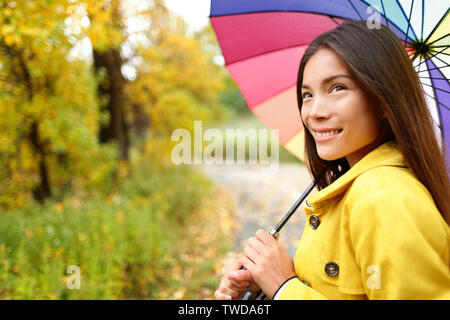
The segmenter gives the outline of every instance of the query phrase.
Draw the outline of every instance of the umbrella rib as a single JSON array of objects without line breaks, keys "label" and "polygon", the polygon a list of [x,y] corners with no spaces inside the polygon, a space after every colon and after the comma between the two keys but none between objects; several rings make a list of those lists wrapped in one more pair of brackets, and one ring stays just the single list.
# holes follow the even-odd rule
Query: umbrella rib
[{"label": "umbrella rib", "polygon": [[421,38],[419,39],[423,39],[423,34],[424,24],[424,20],[425,4],[425,0],[422,0],[422,17],[421,32]]},{"label": "umbrella rib", "polygon": [[444,67],[440,67],[440,68],[449,67],[450,65],[449,64],[438,57],[436,56],[435,58],[444,64],[446,65]]},{"label": "umbrella rib", "polygon": [[445,92],[446,93],[450,94],[450,91],[447,91],[438,87],[424,83],[422,81],[422,84],[435,89],[441,91]]},{"label": "umbrella rib", "polygon": [[423,91],[425,94],[434,100],[439,104],[443,106],[446,109],[450,111],[450,107],[449,107],[445,105],[440,101],[431,95],[429,94],[425,91]]},{"label": "umbrella rib", "polygon": [[[435,87],[432,87],[433,92],[433,96],[429,94],[426,90],[423,89],[423,85],[422,87],[423,91],[427,96],[431,98],[439,104],[441,105],[448,110],[450,109],[441,102],[436,98],[437,94],[436,93]],[[434,119],[434,117],[431,117],[434,123],[439,127],[442,138],[443,138],[443,134],[441,125],[442,121],[441,109],[436,106],[436,110],[439,118],[439,123],[437,123]],[[422,85],[426,83],[421,82]],[[427,73],[431,76],[430,72]]]},{"label": "umbrella rib", "polygon": [[[404,43],[405,41],[405,44],[408,37],[409,31],[409,27],[411,26],[411,22],[410,22],[412,15],[412,11],[414,4],[415,0],[411,0],[413,1],[411,7],[409,19],[405,12],[402,5],[400,4],[399,0],[394,0],[396,1],[398,6],[401,10],[406,20],[407,18],[408,22],[408,26],[407,33]],[[412,35],[416,40],[417,38],[417,36],[415,32],[414,28],[411,27]],[[404,32],[401,30],[400,30],[400,31]],[[391,23],[392,25],[392,20]]]},{"label": "umbrella rib", "polygon": [[[449,55],[450,57],[450,53],[442,52],[440,52],[440,54],[447,55]],[[432,50],[433,52],[437,52],[437,50]],[[450,48],[449,46],[448,48]]]},{"label": "umbrella rib", "polygon": [[[422,0],[422,18],[421,33],[420,42],[423,38],[423,34],[424,22],[424,17],[425,5],[424,0]],[[422,50],[424,43],[425,42],[422,42],[420,47],[419,50],[417,50],[413,56],[412,61],[414,62],[417,57],[419,56],[419,52]]]},{"label": "umbrella rib", "polygon": [[265,10],[267,11],[261,10],[263,11],[243,12],[234,13],[226,14],[222,14],[211,16],[210,14],[209,18],[211,19],[214,18],[218,18],[222,17],[222,18],[235,16],[251,14],[273,13],[303,13],[314,14],[322,16],[326,16],[333,17],[346,20],[353,20],[351,19],[343,16],[328,14],[322,12],[318,12],[309,10],[308,11],[304,10]]},{"label": "umbrella rib", "polygon": [[[443,21],[446,18],[450,11],[450,9],[448,9],[446,13],[442,16],[438,23],[436,24],[431,32],[428,36],[426,40],[422,43],[425,44],[427,42],[436,30]],[[434,42],[433,40],[432,44]],[[429,45],[432,43],[428,44]]]},{"label": "umbrella rib", "polygon": [[328,16],[338,27],[339,25],[339,23],[335,20],[333,16]]},{"label": "umbrella rib", "polygon": [[[406,36],[404,42],[407,43],[408,33],[409,35],[409,29],[411,25],[411,22],[412,12],[415,0],[413,0],[411,6],[410,12],[408,20],[408,24]],[[397,3],[402,9],[403,12],[403,9],[398,1],[399,0],[397,0]]]},{"label": "umbrella rib", "polygon": [[[432,116],[432,118],[434,122],[438,127],[440,130],[441,136],[443,140],[444,138],[442,125],[442,116],[440,108],[436,108],[437,113],[439,118],[439,123],[436,122]],[[449,109],[449,108],[443,104],[437,99],[435,97],[437,96],[435,87],[434,89],[433,87],[433,93],[434,97],[432,97],[434,100],[438,102],[438,106],[440,104],[445,107],[448,111]],[[431,97],[432,96],[427,93],[427,95]],[[425,93],[427,92],[425,91],[424,91]]]},{"label": "umbrella rib", "polygon": [[389,28],[390,28],[389,25],[389,20],[386,13],[383,0],[381,0],[381,3],[384,15],[386,20],[387,26]]},{"label": "umbrella rib", "polygon": [[[415,67],[417,67],[424,63],[428,60],[434,57],[438,54],[447,49],[447,48],[444,47],[444,48],[439,51],[434,53],[432,56],[428,57],[427,57],[421,62]],[[414,60],[416,58],[413,58],[413,62]],[[437,56],[436,58],[438,58],[440,60]]]},{"label": "umbrella rib", "polygon": [[450,65],[446,65],[448,66],[438,67],[433,68],[422,70],[416,72],[419,73],[428,71],[433,70],[439,69],[437,70],[450,67]]},{"label": "umbrella rib", "polygon": [[[403,30],[396,24],[392,21],[390,21],[390,24],[396,28],[399,32],[406,36],[407,39],[408,37]],[[383,17],[386,21],[388,27],[389,27],[388,18],[380,12],[377,10]],[[365,0],[359,0],[361,1],[368,6],[372,6]],[[413,32],[413,36],[417,38],[417,36],[416,36],[413,28],[411,28],[412,32]],[[406,20],[406,14],[404,14],[405,18]],[[411,41],[414,39],[410,39]]]},{"label": "umbrella rib", "polygon": [[[420,76],[419,74],[419,78],[423,79],[427,79],[440,80],[447,80],[446,78],[442,78],[438,77],[439,78],[434,77],[430,77]],[[430,71],[428,70],[427,70],[425,71]]]},{"label": "umbrella rib", "polygon": [[[421,81],[422,86],[424,85],[432,88],[434,94],[436,97],[436,90],[439,90],[450,94],[450,92],[447,91],[437,87],[437,86],[430,85]],[[430,95],[424,90],[423,91],[423,92],[440,104],[445,108],[448,110],[450,110],[450,108],[445,105],[437,99],[434,97]],[[440,120],[441,118],[440,113],[438,109]],[[428,69],[424,69],[424,71],[428,71],[430,70]],[[427,73],[430,74],[429,72]],[[424,61],[426,61],[425,59]]]},{"label": "umbrella rib", "polygon": [[427,44],[430,46],[434,43],[443,39],[450,36],[450,34],[446,34],[448,35],[445,35]]},{"label": "umbrella rib", "polygon": [[[435,120],[433,116],[431,116],[432,120],[436,126],[440,129],[441,137],[443,134],[442,129],[443,129],[441,124],[442,122],[442,118],[441,111],[438,107],[437,109],[436,107],[439,119],[439,123]],[[450,110],[450,108],[441,103],[441,102],[434,97],[429,94],[428,93],[424,91],[425,94],[434,100],[439,104],[441,105],[448,110]]]},{"label": "umbrella rib", "polygon": [[359,16],[360,20],[364,20],[362,16],[361,16],[359,12],[355,7],[351,0],[347,0],[347,2],[349,2],[351,6],[352,6],[354,10],[357,14]]}]

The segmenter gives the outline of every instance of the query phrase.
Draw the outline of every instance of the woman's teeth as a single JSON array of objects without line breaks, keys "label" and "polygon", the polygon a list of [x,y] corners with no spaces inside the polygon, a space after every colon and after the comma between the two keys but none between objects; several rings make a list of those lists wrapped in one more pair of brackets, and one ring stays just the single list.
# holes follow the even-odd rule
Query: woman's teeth
[{"label": "woman's teeth", "polygon": [[341,131],[339,130],[334,130],[336,131],[320,132],[314,131],[317,136],[330,136],[338,134]]}]

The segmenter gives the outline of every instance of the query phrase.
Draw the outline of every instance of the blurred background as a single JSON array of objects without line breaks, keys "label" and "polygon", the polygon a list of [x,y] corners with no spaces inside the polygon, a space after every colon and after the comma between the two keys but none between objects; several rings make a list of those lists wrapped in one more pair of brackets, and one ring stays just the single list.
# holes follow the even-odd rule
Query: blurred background
[{"label": "blurred background", "polygon": [[[232,189],[242,184],[251,168],[241,171],[231,183],[224,178],[232,168],[209,168],[205,170],[192,165],[175,165],[171,160],[171,151],[176,142],[171,141],[171,134],[177,127],[193,131],[194,121],[202,121],[204,128],[266,128],[249,110],[239,90],[224,68],[220,49],[208,19],[210,0],[84,0],[0,1],[0,299],[211,299],[219,282],[223,261],[236,246],[236,233],[240,226],[236,199],[217,182],[221,179]],[[280,146],[280,161],[298,166],[302,163]],[[68,286],[74,275],[67,271],[69,266],[78,266],[80,279],[78,289]],[[247,209],[262,211],[261,206]]]}]

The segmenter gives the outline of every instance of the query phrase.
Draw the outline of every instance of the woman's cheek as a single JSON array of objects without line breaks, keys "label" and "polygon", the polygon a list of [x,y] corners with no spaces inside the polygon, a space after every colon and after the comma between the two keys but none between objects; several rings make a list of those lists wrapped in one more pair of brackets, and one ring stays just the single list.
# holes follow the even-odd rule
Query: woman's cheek
[{"label": "woman's cheek", "polygon": [[308,116],[309,116],[308,114],[307,107],[303,106],[301,110],[301,118],[303,122],[304,125],[308,123]]}]

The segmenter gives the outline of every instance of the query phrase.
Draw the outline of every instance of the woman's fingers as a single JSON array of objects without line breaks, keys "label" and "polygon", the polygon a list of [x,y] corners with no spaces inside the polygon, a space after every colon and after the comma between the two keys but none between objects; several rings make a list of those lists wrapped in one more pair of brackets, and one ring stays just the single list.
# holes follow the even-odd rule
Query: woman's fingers
[{"label": "woman's fingers", "polygon": [[237,282],[250,282],[253,280],[251,275],[249,271],[244,269],[239,269],[241,270],[236,270],[229,273],[228,276],[230,280],[233,280]]},{"label": "woman's fingers", "polygon": [[219,289],[217,290],[216,290],[214,294],[216,299],[219,300],[230,300],[233,298],[229,295],[225,294],[220,291],[220,289]]},{"label": "woman's fingers", "polygon": [[247,281],[243,281],[237,282],[228,278],[229,277],[222,277],[221,282],[219,288],[215,293],[216,299],[226,299],[224,300],[235,299],[240,298],[240,297],[245,289],[249,286],[249,282]]},{"label": "woman's fingers", "polygon": [[256,232],[255,237],[255,238],[259,240],[262,244],[266,246],[270,246],[275,244],[277,243],[277,239],[274,238],[271,234],[266,231],[262,229],[260,229]]},{"label": "woman's fingers", "polygon": [[235,275],[233,274],[237,272],[232,272],[232,273],[223,278],[224,284],[229,288],[236,291],[242,290],[246,288],[249,284],[249,281],[244,278],[241,278],[234,276]]},{"label": "woman's fingers", "polygon": [[259,254],[265,250],[265,246],[261,241],[261,240],[256,237],[250,237],[248,241],[248,246],[252,247],[255,251]]},{"label": "woman's fingers", "polygon": [[[245,290],[250,290],[255,292],[259,290],[260,289],[259,287],[254,280],[249,270],[238,270],[234,272],[230,273],[230,278],[233,280],[246,283]],[[242,265],[242,264],[243,263],[239,264]]]},{"label": "woman's fingers", "polygon": [[229,275],[228,274],[233,271],[238,270],[241,268],[241,265],[238,259],[230,259],[225,265],[222,269],[222,272],[223,276]]},{"label": "woman's fingers", "polygon": [[249,287],[253,280],[249,271],[244,269],[240,269],[242,265],[239,260],[233,260],[228,262],[222,270],[223,274],[218,290],[216,290],[215,295],[216,299],[226,300],[233,299],[239,299],[244,291]]},{"label": "woman's fingers", "polygon": [[259,256],[258,252],[252,247],[252,246],[248,245],[244,248],[244,252],[246,256],[246,257],[255,263],[256,263]]}]

